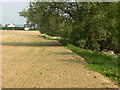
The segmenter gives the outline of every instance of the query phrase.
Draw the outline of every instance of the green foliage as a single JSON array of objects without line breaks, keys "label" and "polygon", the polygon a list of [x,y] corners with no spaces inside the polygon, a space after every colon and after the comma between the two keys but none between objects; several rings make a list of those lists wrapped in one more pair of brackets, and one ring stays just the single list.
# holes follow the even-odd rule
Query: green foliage
[{"label": "green foliage", "polygon": [[86,41],[84,40],[79,40],[81,41],[76,41],[76,44],[79,45],[80,48],[85,48]]},{"label": "green foliage", "polygon": [[30,3],[29,7],[27,10],[25,9],[21,12],[19,12],[20,16],[25,16],[23,17],[27,18],[27,22],[37,24],[38,28],[38,30],[42,33],[47,34],[53,36],[59,36],[66,39],[66,38],[75,45],[84,49],[88,49],[99,52],[100,51],[107,51],[111,50],[115,52],[116,53],[120,53],[120,36],[119,21],[118,16],[119,18],[119,4],[118,2],[114,3],[110,3],[96,2],[97,3],[89,2],[36,2],[38,1]]},{"label": "green foliage", "polygon": [[0,26],[1,27],[3,27],[1,23]]},{"label": "green foliage", "polygon": [[8,25],[6,23],[4,27],[8,27]]},{"label": "green foliage", "polygon": [[3,24],[0,24],[0,28],[1,30],[3,26],[1,25]]},{"label": "green foliage", "polygon": [[89,65],[88,63],[85,67],[91,70],[96,71],[105,76],[110,78],[112,81],[116,82],[116,84],[120,85],[120,72],[117,71],[119,71],[118,68],[119,70],[120,61],[115,59],[116,58],[112,58],[115,56],[107,55],[102,53],[98,53],[88,50],[82,49],[78,47],[68,44],[67,46],[66,44],[66,48],[67,48],[77,53],[82,57],[86,60],[85,61],[89,63]]}]

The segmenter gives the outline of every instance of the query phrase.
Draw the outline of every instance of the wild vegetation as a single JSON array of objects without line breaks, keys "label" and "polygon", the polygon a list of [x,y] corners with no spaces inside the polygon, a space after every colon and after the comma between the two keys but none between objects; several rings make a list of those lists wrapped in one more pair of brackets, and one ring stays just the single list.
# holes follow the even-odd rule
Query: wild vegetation
[{"label": "wild vegetation", "polygon": [[[90,2],[31,2],[28,9],[24,9],[23,11],[19,12],[19,15],[24,17],[27,18],[27,22],[30,23],[37,24],[38,29],[40,33],[47,34],[51,36],[58,36],[63,38],[62,43],[68,43],[73,45],[77,47],[68,48],[70,49],[84,57],[87,62],[91,64],[90,68],[91,67],[93,66],[97,68],[98,69],[94,69],[94,70],[99,72],[109,77],[109,76],[114,78],[117,82],[119,79],[119,74],[117,71],[120,64],[119,60],[114,60],[109,57],[102,55],[101,55],[97,52],[108,51],[112,51],[117,54],[120,53],[120,36],[119,19],[120,8],[119,3],[108,3],[98,2],[94,3]],[[88,50],[92,50],[91,54]],[[85,53],[82,52],[84,51]]]},{"label": "wild vegetation", "polygon": [[120,42],[117,41],[120,41],[119,22],[118,23],[119,11],[119,3],[94,3],[88,2],[84,3],[78,2],[71,2],[73,3],[67,2],[62,3],[58,2],[32,2],[27,10],[25,9],[21,12],[19,13],[21,17],[22,16],[26,17],[29,23],[30,22],[36,24],[37,24],[38,28],[39,29],[41,33],[45,33],[52,36],[58,36],[69,39],[71,42],[73,44],[81,48],[93,50],[98,51],[106,51],[111,50],[115,52],[116,53],[120,52]]}]

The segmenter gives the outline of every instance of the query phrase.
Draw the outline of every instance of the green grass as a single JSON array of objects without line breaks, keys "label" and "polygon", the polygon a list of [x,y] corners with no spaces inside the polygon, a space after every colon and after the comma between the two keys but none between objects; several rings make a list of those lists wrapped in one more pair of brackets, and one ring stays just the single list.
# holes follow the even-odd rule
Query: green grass
[{"label": "green grass", "polygon": [[66,44],[66,48],[69,49],[78,54],[85,59],[85,61],[89,63],[90,64],[85,65],[85,67],[91,70],[98,72],[106,77],[107,77],[112,81],[113,81],[118,85],[120,85],[120,72],[117,71],[119,71],[118,69],[120,68],[118,68],[120,64],[120,60],[119,62],[118,60],[114,58],[115,57],[111,55],[107,55],[103,53],[98,53],[93,51],[82,49],[73,45],[68,44],[67,46]]},{"label": "green grass", "polygon": [[[98,72],[102,75],[109,78],[111,81],[115,82],[115,84],[120,85],[120,74],[119,70],[120,62],[117,57],[116,59],[115,56],[111,55],[109,55],[102,53],[95,52],[90,50],[82,49],[71,44],[67,44],[72,42],[68,41],[70,40],[64,39],[55,39],[57,40],[63,44],[66,48],[71,50],[79,55],[83,58],[84,58],[87,63],[88,61],[88,64],[84,66],[86,67],[84,68],[89,68],[87,69],[92,70]],[[43,36],[42,36],[44,38],[50,40],[55,40],[50,38],[49,37]],[[78,62],[76,63],[80,63],[82,62]],[[93,77],[96,78],[98,77]]]},{"label": "green grass", "polygon": [[45,38],[43,39],[52,40],[60,40],[58,38],[54,38],[50,36],[42,34],[39,36]]},{"label": "green grass", "polygon": [[25,31],[39,31],[35,29],[30,29],[28,30],[22,30]]}]

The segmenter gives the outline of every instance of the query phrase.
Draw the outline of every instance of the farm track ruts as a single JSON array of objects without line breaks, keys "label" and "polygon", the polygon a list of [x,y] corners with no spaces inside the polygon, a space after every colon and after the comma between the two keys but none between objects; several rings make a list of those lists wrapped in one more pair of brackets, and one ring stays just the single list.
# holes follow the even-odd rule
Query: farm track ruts
[{"label": "farm track ruts", "polygon": [[[112,82],[99,74],[99,73],[91,71],[85,69],[82,63],[77,62],[81,60],[77,57],[77,54],[75,54],[69,50],[65,49],[58,41],[54,40],[47,40],[39,36],[39,32],[37,31],[20,31],[4,30],[6,31],[2,31],[2,87],[5,88],[54,88],[106,88],[104,87],[111,88],[117,88]],[[109,84],[104,85],[105,82]],[[98,78],[94,78],[95,75]]]}]

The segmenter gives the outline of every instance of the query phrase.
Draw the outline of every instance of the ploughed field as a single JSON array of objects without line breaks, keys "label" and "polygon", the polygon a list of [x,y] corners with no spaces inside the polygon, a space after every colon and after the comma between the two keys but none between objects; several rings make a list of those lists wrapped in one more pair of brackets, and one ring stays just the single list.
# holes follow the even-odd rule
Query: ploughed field
[{"label": "ploughed field", "polygon": [[[2,31],[2,88],[106,88],[104,87],[111,88],[115,88],[118,86],[113,85],[110,80],[100,75],[100,74],[96,72],[90,71],[84,68],[84,65],[82,65],[83,62],[78,55],[65,48],[62,44],[55,40],[47,40],[39,36],[41,34],[37,31],[21,31],[9,30],[6,30]],[[81,62],[82,63],[77,63],[77,62]]]}]

